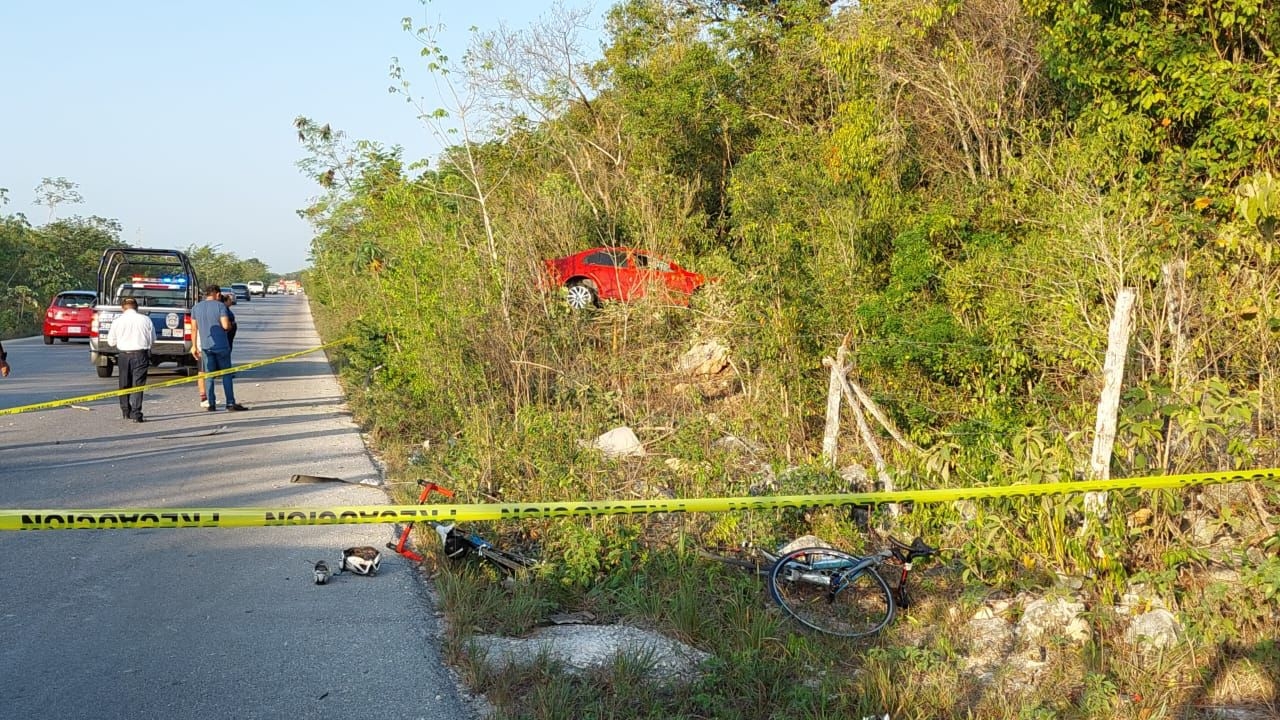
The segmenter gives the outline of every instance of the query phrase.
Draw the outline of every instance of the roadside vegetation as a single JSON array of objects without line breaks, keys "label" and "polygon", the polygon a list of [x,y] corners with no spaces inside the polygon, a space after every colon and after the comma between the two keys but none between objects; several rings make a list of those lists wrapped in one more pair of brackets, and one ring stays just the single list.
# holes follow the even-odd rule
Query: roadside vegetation
[{"label": "roadside vegetation", "polygon": [[[317,229],[306,287],[325,339],[354,338],[334,354],[356,415],[399,480],[434,479],[473,502],[826,493],[850,490],[852,478],[878,478],[870,451],[846,417],[834,466],[821,452],[830,371],[822,363],[846,342],[853,377],[918,451],[879,436],[889,475],[900,489],[1069,481],[1088,477],[1109,321],[1123,287],[1137,293],[1109,475],[1117,477],[1277,467],[1277,361],[1280,357],[1279,86],[1280,9],[1268,0],[1115,5],[985,0],[839,3],[628,0],[613,6],[602,54],[578,46],[575,10],[558,10],[529,30],[481,32],[462,58],[446,58],[427,30],[405,23],[423,42],[423,58],[393,66],[394,87],[449,148],[429,164],[407,163],[396,147],[351,138],[318,120],[298,118],[304,168],[322,192],[306,213]],[[455,662],[504,717],[770,717],[1195,718],[1224,706],[1273,717],[1280,706],[1280,488],[1260,484],[1226,492],[1111,493],[1108,520],[1088,522],[1079,495],[914,507],[896,518],[877,510],[870,523],[950,549],[915,592],[918,605],[870,644],[807,635],[768,606],[762,582],[699,559],[696,548],[751,543],[767,547],[810,533],[848,550],[875,549],[878,541],[845,510],[523,521],[478,529],[548,561],[537,578],[511,586],[478,568],[433,562]],[[550,663],[495,674],[467,653],[473,633],[523,633],[561,611],[653,626],[713,654],[705,675],[675,687],[645,681],[644,658],[625,659],[593,677],[570,677]],[[542,259],[613,243],[648,248],[716,279],[685,308],[646,301],[575,313],[543,281]],[[1016,686],[969,672],[967,620],[1000,598],[1068,592],[1084,598],[1091,637],[1081,645],[1047,642],[1034,684]],[[1136,587],[1174,611],[1183,633],[1160,651],[1124,640],[1122,619],[1108,609]],[[714,340],[728,349],[727,370],[710,386],[675,370],[690,347]],[[644,441],[646,456],[611,461],[582,443],[624,424]],[[441,110],[421,105],[414,82],[433,82],[457,103]]]}]

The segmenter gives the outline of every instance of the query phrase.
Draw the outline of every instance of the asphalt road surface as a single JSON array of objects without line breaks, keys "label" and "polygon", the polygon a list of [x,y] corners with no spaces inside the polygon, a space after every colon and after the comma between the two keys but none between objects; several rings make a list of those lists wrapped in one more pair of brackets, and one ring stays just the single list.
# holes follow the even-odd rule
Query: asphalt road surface
[{"label": "asphalt road surface", "polygon": [[[2,638],[0,645],[0,716],[7,718],[470,718],[438,654],[438,625],[420,576],[408,561],[383,547],[396,533],[390,524],[326,527],[42,531],[0,532]],[[55,508],[301,506],[380,504],[389,501],[383,490],[344,483],[291,484],[293,473],[357,479],[379,477],[321,351],[242,373],[235,379],[236,397],[250,412],[203,411],[194,383],[144,393],[145,424],[122,420],[117,399],[0,417],[0,508]],[[117,378],[97,379],[85,340],[44,346],[38,337],[4,342],[14,372],[0,381],[0,409],[117,388]],[[272,296],[238,304],[234,362],[247,363],[320,345],[304,297]],[[313,563],[321,558],[336,566],[341,549],[361,544],[383,549],[381,571],[375,578],[341,574],[322,587],[313,583]],[[167,365],[151,371],[152,383],[180,377]]]}]

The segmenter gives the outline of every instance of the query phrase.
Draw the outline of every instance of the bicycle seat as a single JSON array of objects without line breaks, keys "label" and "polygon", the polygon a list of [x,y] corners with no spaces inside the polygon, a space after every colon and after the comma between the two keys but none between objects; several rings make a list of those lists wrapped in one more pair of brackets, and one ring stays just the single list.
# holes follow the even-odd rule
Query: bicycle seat
[{"label": "bicycle seat", "polygon": [[903,543],[895,538],[889,537],[894,557],[901,562],[909,562],[938,554],[939,550],[927,544],[919,537],[914,538],[910,545]]}]

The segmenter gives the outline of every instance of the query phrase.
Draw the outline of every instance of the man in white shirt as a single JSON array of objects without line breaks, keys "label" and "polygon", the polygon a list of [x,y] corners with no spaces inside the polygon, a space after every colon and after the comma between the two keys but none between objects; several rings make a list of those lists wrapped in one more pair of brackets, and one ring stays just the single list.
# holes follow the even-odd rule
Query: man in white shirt
[{"label": "man in white shirt", "polygon": [[[124,311],[112,321],[106,341],[116,348],[119,368],[119,387],[123,390],[136,387],[140,388],[145,385],[150,362],[149,351],[153,345],[155,332],[151,318],[137,312],[137,300],[129,296],[120,303]],[[142,390],[120,396],[120,405],[124,419],[140,423],[144,422],[142,410]]]}]

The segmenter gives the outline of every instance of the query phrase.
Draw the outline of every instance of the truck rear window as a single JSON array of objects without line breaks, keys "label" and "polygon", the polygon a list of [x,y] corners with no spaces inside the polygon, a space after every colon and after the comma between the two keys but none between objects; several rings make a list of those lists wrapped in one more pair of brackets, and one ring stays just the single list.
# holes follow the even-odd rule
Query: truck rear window
[{"label": "truck rear window", "polygon": [[186,299],[186,292],[180,289],[170,290],[122,287],[116,302],[128,297],[136,299],[140,306],[184,306]]}]

